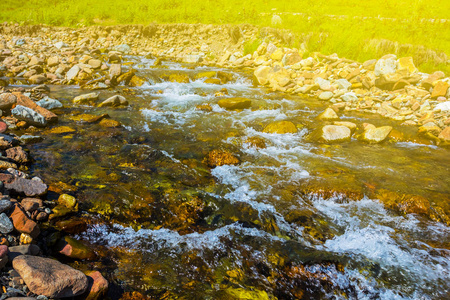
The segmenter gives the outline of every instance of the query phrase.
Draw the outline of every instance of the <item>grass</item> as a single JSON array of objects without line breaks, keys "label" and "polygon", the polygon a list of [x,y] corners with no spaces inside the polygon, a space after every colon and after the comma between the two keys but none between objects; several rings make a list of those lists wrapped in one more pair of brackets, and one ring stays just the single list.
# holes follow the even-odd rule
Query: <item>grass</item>
[{"label": "grass", "polygon": [[[248,23],[263,26],[270,26],[273,12],[281,15],[282,23],[276,27],[291,29],[298,37],[285,43],[287,47],[306,48],[308,52],[318,51],[325,54],[336,53],[340,56],[361,61],[373,58],[378,58],[385,54],[394,53],[400,56],[412,56],[421,71],[427,72],[441,70],[450,75],[450,21],[442,23],[436,20],[449,18],[450,1],[444,0],[427,1],[423,0],[314,0],[291,1],[283,0],[256,0],[252,1],[220,0],[187,1],[183,0],[115,0],[104,1],[88,0],[30,0],[26,1],[2,0],[0,7],[0,21],[13,21],[22,24],[44,24],[62,26],[82,26],[98,24],[108,25],[121,24],[173,23],[180,22],[192,23],[233,24]],[[256,41],[246,41],[246,52],[255,48]],[[283,14],[283,12],[300,13],[302,15]]]}]

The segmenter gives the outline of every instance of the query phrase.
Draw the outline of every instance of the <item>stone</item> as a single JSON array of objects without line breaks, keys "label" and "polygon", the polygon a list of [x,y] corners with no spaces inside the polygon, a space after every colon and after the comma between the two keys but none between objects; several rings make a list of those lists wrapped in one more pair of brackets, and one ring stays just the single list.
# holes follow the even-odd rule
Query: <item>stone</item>
[{"label": "stone", "polygon": [[208,166],[213,168],[218,166],[227,165],[235,165],[240,163],[239,159],[236,157],[230,152],[226,150],[220,150],[216,149],[208,153],[209,154],[205,157],[204,161]]},{"label": "stone", "polygon": [[254,77],[255,77],[258,84],[263,85],[267,84],[269,81],[268,76],[269,74],[272,70],[272,68],[268,66],[261,66],[257,68],[256,68],[254,72]]},{"label": "stone", "polygon": [[21,204],[24,209],[29,212],[32,212],[40,208],[41,207],[43,207],[43,203],[41,199],[35,198],[24,198],[23,200],[22,198]]},{"label": "stone", "polygon": [[58,242],[56,246],[58,252],[68,257],[81,260],[94,260],[97,256],[95,252],[89,247],[85,245],[79,241],[69,236],[66,236]]},{"label": "stone", "polygon": [[442,130],[438,137],[441,140],[445,142],[450,142],[450,127],[446,127],[446,128]]},{"label": "stone", "polygon": [[21,245],[17,246],[9,247],[9,251],[8,256],[9,260],[12,261],[17,257],[23,255],[39,255],[41,251],[41,250],[38,245],[32,244],[28,244],[26,245]]},{"label": "stone", "polygon": [[136,75],[132,76],[128,84],[131,87],[139,87],[146,83],[146,81],[145,79],[140,77]]},{"label": "stone", "polygon": [[81,71],[80,67],[78,65],[74,65],[66,74],[66,79],[69,81],[71,81],[75,79],[80,71]]},{"label": "stone", "polygon": [[224,108],[228,110],[245,109],[250,108],[252,103],[251,99],[240,97],[235,97],[233,98],[228,98],[222,99],[218,101],[218,105],[222,108]]},{"label": "stone", "polygon": [[287,66],[295,64],[301,61],[302,59],[302,58],[299,53],[300,52],[291,52],[286,54],[285,54],[282,60],[283,65]]},{"label": "stone", "polygon": [[99,104],[99,107],[111,107],[124,106],[128,106],[128,102],[125,97],[124,97],[120,95],[115,95],[111,97]]},{"label": "stone", "polygon": [[395,73],[397,71],[398,63],[395,58],[389,58],[385,59],[379,59],[376,64],[375,66],[375,70],[374,71],[376,76],[378,76]]},{"label": "stone", "polygon": [[339,79],[334,82],[334,85],[335,83],[338,87],[338,89],[341,89],[348,90],[352,85],[348,80],[344,79]]},{"label": "stone", "polygon": [[414,64],[413,59],[412,57],[403,57],[399,59],[398,60],[398,70],[406,70],[410,73],[414,73],[418,71]]},{"label": "stone", "polygon": [[109,287],[109,283],[108,282],[102,275],[99,271],[89,271],[84,274],[88,277],[89,284],[88,288],[86,292],[87,296],[86,296],[85,300],[98,300],[105,299],[105,297]]},{"label": "stone", "polygon": [[129,45],[125,44],[122,44],[117,46],[113,49],[116,51],[118,51],[125,54],[129,54],[131,51],[131,47]]},{"label": "stone", "polygon": [[31,292],[38,295],[44,295],[51,298],[60,298],[73,297],[84,293],[88,287],[88,279],[83,273],[57,261],[52,259],[34,256],[23,255],[15,258],[12,263],[14,268],[19,274]]},{"label": "stone", "polygon": [[73,101],[76,104],[84,105],[93,103],[94,102],[98,100],[99,94],[97,93],[90,93],[86,94],[80,95],[74,98]]},{"label": "stone", "polygon": [[332,108],[327,108],[325,111],[320,114],[319,115],[317,118],[319,120],[332,120],[339,119],[339,117],[336,113]]},{"label": "stone", "polygon": [[450,87],[448,83],[444,81],[438,81],[434,87],[430,98],[435,99],[442,96],[446,96],[447,92],[447,91],[449,88]]},{"label": "stone", "polygon": [[122,73],[121,64],[111,64],[109,69],[109,73],[110,79],[115,79],[121,75]]},{"label": "stone", "polygon": [[325,92],[320,93],[319,98],[321,100],[328,100],[332,98],[333,97],[333,93],[329,91],[325,91]]},{"label": "stone", "polygon": [[31,84],[40,84],[44,83],[47,79],[47,77],[43,75],[39,74],[38,75],[34,75],[28,78],[28,82]]},{"label": "stone", "polygon": [[20,244],[24,245],[29,244],[31,244],[33,242],[33,238],[28,234],[22,233],[20,236],[19,240]]},{"label": "stone", "polygon": [[0,170],[8,170],[10,168],[17,169],[17,165],[13,163],[2,160],[0,160]]},{"label": "stone", "polygon": [[13,93],[16,97],[17,99],[17,105],[23,106],[33,110],[35,112],[40,115],[44,117],[45,121],[49,124],[54,123],[58,121],[58,119],[57,115],[50,111],[38,105],[28,97],[21,93],[15,93],[17,92]]},{"label": "stone", "polygon": [[57,56],[52,56],[48,58],[47,63],[48,67],[53,67],[58,65],[59,63],[59,57]]},{"label": "stone", "polygon": [[56,109],[58,108],[62,108],[63,106],[63,104],[59,101],[55,99],[52,99],[48,97],[46,97],[40,100],[41,101],[36,102],[36,104],[48,110]]},{"label": "stone", "polygon": [[37,143],[43,140],[43,138],[39,136],[27,135],[28,134],[20,136],[20,139],[23,143],[28,144]]},{"label": "stone", "polygon": [[281,69],[275,72],[273,72],[269,73],[268,77],[270,85],[273,87],[274,87],[278,86],[283,87],[290,83],[291,82],[291,78],[289,73],[285,68],[281,68]]},{"label": "stone", "polygon": [[421,85],[423,87],[428,90],[433,87],[435,86],[438,81],[439,80],[445,77],[445,74],[441,71],[437,71],[429,75],[426,79],[422,80]]},{"label": "stone", "polygon": [[16,147],[10,148],[5,151],[6,153],[6,157],[11,159],[20,164],[25,164],[31,161],[30,160],[28,153],[24,151],[22,147],[18,146]]},{"label": "stone", "polygon": [[55,127],[48,131],[49,133],[54,134],[63,134],[72,133],[76,132],[76,130],[68,126],[57,126],[59,127]]},{"label": "stone", "polygon": [[116,128],[121,127],[121,123],[115,120],[109,119],[102,119],[99,123],[100,126],[107,128]]},{"label": "stone", "polygon": [[57,203],[66,207],[72,210],[78,211],[78,204],[76,198],[70,195],[66,194],[61,194],[58,199],[57,202]]},{"label": "stone", "polygon": [[263,131],[264,133],[275,134],[285,134],[289,133],[293,134],[298,132],[297,128],[294,123],[293,123],[289,121],[277,121],[279,122],[274,122],[269,124],[265,127]]},{"label": "stone", "polygon": [[72,219],[58,221],[58,222],[54,225],[61,230],[70,234],[78,234],[85,231],[87,228],[87,223],[83,219],[71,218]]},{"label": "stone", "polygon": [[8,256],[9,251],[8,246],[4,245],[0,245],[0,258],[3,258]]},{"label": "stone", "polygon": [[324,143],[335,143],[340,142],[349,141],[351,136],[351,131],[348,127],[344,126],[336,125],[325,125],[319,130],[319,134],[315,133],[318,137],[318,141]]},{"label": "stone", "polygon": [[44,117],[30,108],[22,106],[23,105],[18,105],[13,109],[11,111],[12,115],[19,120],[21,120],[25,121],[31,125],[39,127],[43,127],[47,125],[47,122]]},{"label": "stone", "polygon": [[202,55],[194,54],[189,54],[184,56],[183,55],[182,61],[185,63],[189,63],[196,64],[202,61],[203,60],[203,56]]},{"label": "stone", "polygon": [[54,47],[58,48],[56,49],[61,49],[69,46],[65,43],[61,41],[57,42],[54,44]]},{"label": "stone", "polygon": [[81,114],[74,116],[68,118],[74,121],[78,122],[95,123],[100,121],[105,118],[109,118],[108,114],[97,115],[85,114]]},{"label": "stone", "polygon": [[102,65],[102,61],[97,59],[90,59],[88,62],[88,63],[93,69],[97,69],[101,67]]},{"label": "stone", "polygon": [[16,204],[16,206],[12,214],[11,213],[11,217],[15,229],[20,232],[29,234],[32,238],[36,238],[40,234],[40,230],[39,227],[36,222],[28,218],[27,214],[18,206]]},{"label": "stone", "polygon": [[333,123],[334,125],[343,126],[344,126],[350,129],[352,133],[356,130],[357,126],[355,123],[344,121],[337,121]]},{"label": "stone", "polygon": [[318,84],[320,89],[326,91],[327,91],[331,89],[331,84],[329,80],[324,79],[320,77],[318,77],[315,79],[315,83]]},{"label": "stone", "polygon": [[1,199],[0,202],[0,213],[2,213],[8,210],[12,207],[12,202],[9,200],[5,199]]},{"label": "stone", "polygon": [[17,97],[14,94],[10,93],[4,93],[0,94],[0,109],[3,110],[7,110],[11,109],[13,105],[15,105],[17,101]]},{"label": "stone", "polygon": [[282,57],[283,59],[284,53],[282,48],[277,48],[270,56],[270,57],[272,60],[281,61]]},{"label": "stone", "polygon": [[1,213],[0,216],[0,231],[1,233],[6,235],[14,230],[14,227],[11,221],[5,213]]},{"label": "stone", "polygon": [[363,141],[365,141],[371,143],[379,143],[385,140],[388,136],[392,129],[392,127],[390,126],[381,126],[383,127],[371,128],[373,127],[366,128],[361,137]]}]

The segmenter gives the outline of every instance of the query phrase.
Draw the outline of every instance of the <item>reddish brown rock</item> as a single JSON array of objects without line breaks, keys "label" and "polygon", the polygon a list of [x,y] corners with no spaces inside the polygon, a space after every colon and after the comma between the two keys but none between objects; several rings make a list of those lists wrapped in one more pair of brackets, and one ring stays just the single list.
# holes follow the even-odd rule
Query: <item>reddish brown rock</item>
[{"label": "reddish brown rock", "polygon": [[73,297],[84,293],[88,287],[88,279],[83,273],[59,262],[52,259],[34,256],[23,255],[15,258],[12,263],[13,267],[19,274],[31,292],[38,295],[44,295],[50,298],[58,298]]},{"label": "reddish brown rock", "polygon": [[11,174],[0,173],[0,180],[4,182],[4,187],[8,190],[31,197],[43,195],[47,192],[47,185],[41,181],[37,180],[33,180],[17,177]]},{"label": "reddish brown rock", "polygon": [[0,133],[3,133],[7,131],[8,127],[8,126],[5,122],[1,122],[0,120]]},{"label": "reddish brown rock", "polygon": [[28,153],[24,151],[22,147],[18,146],[19,147],[14,147],[6,150],[6,157],[7,157],[15,161],[20,164],[25,164],[29,162],[30,161]]},{"label": "reddish brown rock", "polygon": [[28,218],[26,214],[17,204],[13,212],[10,217],[11,217],[15,229],[20,232],[29,234],[32,238],[36,238],[40,233],[40,231],[39,227],[36,222]]},{"label": "reddish brown rock", "polygon": [[85,300],[93,300],[104,299],[105,296],[108,290],[109,285],[108,282],[102,275],[99,271],[89,271],[85,273],[87,277],[89,282],[89,286],[86,292],[87,296],[86,296]]},{"label": "reddish brown rock", "polygon": [[22,207],[27,211],[30,212],[32,212],[36,210],[40,207],[43,207],[43,203],[41,199],[35,198],[24,198],[21,202]]},{"label": "reddish brown rock", "polygon": [[57,115],[50,111],[44,108],[37,105],[36,103],[26,96],[19,92],[15,92],[13,93],[17,98],[17,105],[19,105],[27,107],[31,109],[44,117],[47,122],[48,123],[52,123],[57,122],[58,119]]}]

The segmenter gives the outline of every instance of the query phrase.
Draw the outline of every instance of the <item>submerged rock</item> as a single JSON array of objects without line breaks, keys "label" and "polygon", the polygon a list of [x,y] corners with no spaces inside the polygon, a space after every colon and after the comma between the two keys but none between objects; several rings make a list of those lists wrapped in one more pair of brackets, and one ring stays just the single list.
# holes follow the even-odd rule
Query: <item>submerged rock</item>
[{"label": "submerged rock", "polygon": [[214,150],[210,152],[207,155],[204,160],[207,165],[211,167],[226,165],[230,164],[231,165],[235,165],[240,163],[239,159],[232,154],[231,152],[224,150]]},{"label": "submerged rock", "polygon": [[111,107],[124,106],[128,106],[128,102],[125,97],[124,97],[120,95],[115,95],[111,97],[99,104],[99,107]]},{"label": "submerged rock", "polygon": [[271,123],[264,128],[263,132],[266,133],[277,134],[296,133],[298,132],[297,128],[294,123],[293,123],[289,121],[278,121],[280,122],[275,122]]},{"label": "submerged rock", "polygon": [[42,295],[53,298],[60,298],[73,297],[84,293],[88,287],[88,279],[83,273],[57,261],[52,259],[34,256],[22,255],[14,259],[12,263],[14,269],[18,272],[30,291],[38,295]]},{"label": "submerged rock", "polygon": [[236,97],[234,98],[227,98],[219,100],[218,103],[219,106],[228,110],[245,109],[250,108],[252,103],[251,99],[240,97]]},{"label": "submerged rock", "polygon": [[64,238],[60,240],[56,246],[59,253],[71,258],[83,260],[92,260],[97,257],[96,253],[89,247],[85,245],[81,242],[69,236],[65,236]]},{"label": "submerged rock", "polygon": [[98,100],[99,94],[97,93],[90,93],[86,94],[80,95],[74,98],[73,101],[76,104],[83,104],[81,105],[87,104],[91,104],[96,101]]},{"label": "submerged rock", "polygon": [[334,120],[339,119],[339,117],[336,113],[332,108],[328,108],[318,116],[317,119],[322,120]]}]

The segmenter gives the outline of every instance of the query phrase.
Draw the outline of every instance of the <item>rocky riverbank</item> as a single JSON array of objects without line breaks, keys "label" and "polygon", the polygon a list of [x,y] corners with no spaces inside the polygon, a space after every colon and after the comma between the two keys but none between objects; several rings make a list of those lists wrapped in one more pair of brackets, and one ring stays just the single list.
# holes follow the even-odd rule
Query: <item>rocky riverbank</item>
[{"label": "rocky riverbank", "polygon": [[[0,250],[0,264],[5,272],[1,279],[3,290],[2,298],[25,296],[35,299],[58,298],[78,296],[82,299],[103,299],[109,284],[99,271],[91,270],[84,273],[64,264],[44,257],[48,256],[78,260],[94,260],[97,254],[93,250],[76,240],[73,236],[86,228],[86,221],[81,218],[66,220],[67,215],[78,213],[78,203],[74,197],[65,193],[66,189],[27,175],[32,159],[26,150],[26,145],[38,142],[41,137],[33,134],[41,128],[53,126],[48,132],[56,134],[74,133],[76,128],[57,125],[62,103],[47,96],[49,85],[77,85],[92,92],[73,98],[74,105],[125,107],[129,102],[122,94],[99,100],[101,90],[113,90],[118,86],[125,88],[142,86],[153,79],[139,76],[126,56],[133,55],[156,59],[155,66],[166,60],[177,61],[198,66],[215,66],[238,69],[253,75],[255,84],[263,86],[270,90],[309,97],[330,104],[316,120],[324,123],[308,137],[322,143],[337,143],[347,141],[356,136],[364,142],[379,143],[387,139],[402,140],[401,132],[389,126],[377,127],[371,124],[357,124],[340,120],[338,114],[349,110],[375,114],[402,122],[400,126],[417,126],[418,142],[445,146],[450,144],[450,79],[441,72],[423,74],[418,72],[411,58],[398,58],[391,55],[361,63],[330,55],[315,53],[308,57],[304,54],[307,49],[292,49],[283,47],[295,38],[291,33],[267,28],[260,29],[250,25],[224,26],[176,24],[141,26],[90,27],[77,29],[36,26],[23,27],[5,24],[0,27],[0,108],[2,112],[0,143],[0,174],[2,198],[0,202],[0,231],[2,235]],[[411,195],[407,197],[387,193],[385,198],[379,197],[389,207],[404,213],[419,213],[446,224],[450,222],[446,213],[431,206],[427,199]],[[231,153],[214,149],[205,158],[205,163],[210,167],[239,164],[240,160]],[[83,114],[70,117],[75,121],[98,123],[103,127],[116,128],[122,125],[106,115]],[[251,108],[252,100],[245,98],[223,98],[217,104],[228,111]],[[262,130],[266,133],[297,133],[298,126],[288,121],[270,123]],[[222,84],[232,80],[232,76],[224,71],[197,73],[198,78],[206,78],[205,83]],[[190,78],[182,74],[171,74],[162,79],[170,81],[189,82]],[[262,41],[252,54],[243,53],[248,42],[257,39]],[[264,140],[255,138],[246,142],[264,149]],[[212,109],[210,105],[199,105],[196,109],[208,111]],[[15,130],[27,132],[19,137],[14,134]],[[217,96],[224,96],[227,89],[217,92]],[[28,89],[19,86],[34,85]]]}]

